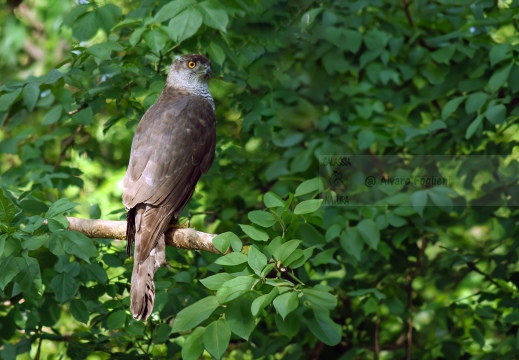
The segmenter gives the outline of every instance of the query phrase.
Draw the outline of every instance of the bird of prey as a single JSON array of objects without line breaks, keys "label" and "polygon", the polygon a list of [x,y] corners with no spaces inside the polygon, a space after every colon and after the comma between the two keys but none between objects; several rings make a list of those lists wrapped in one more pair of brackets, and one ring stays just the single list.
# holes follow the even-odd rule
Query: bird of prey
[{"label": "bird of prey", "polygon": [[209,170],[214,158],[216,135],[215,105],[208,88],[208,81],[211,75],[211,65],[209,60],[200,54],[183,55],[173,62],[168,74],[164,90],[155,103],[146,112],[139,123],[133,139],[129,164],[124,180],[123,191],[123,200],[127,213],[127,254],[131,257],[131,247],[135,242],[133,271],[131,282],[131,311],[134,319],[146,321],[153,310],[155,293],[154,274],[159,267],[165,263],[165,242],[164,233],[168,226],[177,222],[179,215],[191,197],[201,175]]}]

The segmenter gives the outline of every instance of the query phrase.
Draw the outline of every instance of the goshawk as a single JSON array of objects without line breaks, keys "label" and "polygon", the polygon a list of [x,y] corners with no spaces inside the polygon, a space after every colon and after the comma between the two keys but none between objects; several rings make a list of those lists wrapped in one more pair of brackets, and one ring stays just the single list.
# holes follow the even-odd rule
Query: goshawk
[{"label": "goshawk", "polygon": [[211,75],[210,61],[202,55],[185,55],[174,61],[169,71],[164,89],[156,102],[146,112],[139,123],[133,139],[129,164],[124,180],[123,201],[127,211],[127,253],[131,257],[131,246],[135,243],[133,272],[131,282],[131,311],[134,319],[146,321],[153,309],[155,296],[154,273],[165,261],[165,244],[164,233],[170,224],[177,222],[179,215],[191,197],[201,175],[209,170],[214,158],[216,136],[215,131],[215,105],[208,88],[208,81]]}]

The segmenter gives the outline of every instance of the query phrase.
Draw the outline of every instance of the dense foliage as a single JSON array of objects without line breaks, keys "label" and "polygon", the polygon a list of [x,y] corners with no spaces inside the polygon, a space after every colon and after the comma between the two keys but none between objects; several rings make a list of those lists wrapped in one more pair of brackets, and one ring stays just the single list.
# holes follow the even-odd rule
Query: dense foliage
[{"label": "dense foliage", "polygon": [[[158,0],[81,1],[10,0],[0,15],[0,356],[4,358],[101,358],[133,356],[180,359],[214,358],[467,359],[517,358],[519,350],[519,278],[517,230],[518,164],[517,160],[519,71],[518,1],[394,1]],[[121,187],[133,133],[139,119],[163,89],[166,71],[175,55],[196,52],[209,56],[214,64],[211,90],[216,101],[218,125],[216,161],[208,175],[204,176],[184,214],[198,230],[219,234],[214,243],[227,256],[168,248],[168,267],[157,271],[155,312],[147,324],[134,321],[129,312],[129,284],[132,262],[124,253],[125,242],[92,238],[68,229],[67,215],[122,220]],[[330,196],[347,195],[348,183],[374,170],[385,179],[395,174],[407,178],[433,169],[463,183],[455,188],[400,185],[366,200],[362,206],[322,203]],[[335,186],[322,156],[368,155],[342,189]],[[405,168],[389,161],[387,155],[479,155],[454,159],[454,167],[433,157],[420,157]]]}]

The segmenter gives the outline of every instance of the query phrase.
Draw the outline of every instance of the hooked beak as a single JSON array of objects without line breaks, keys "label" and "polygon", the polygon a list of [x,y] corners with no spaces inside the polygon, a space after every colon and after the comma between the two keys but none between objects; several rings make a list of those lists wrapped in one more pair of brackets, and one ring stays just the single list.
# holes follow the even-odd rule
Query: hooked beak
[{"label": "hooked beak", "polygon": [[203,72],[204,73],[204,77],[207,79],[209,79],[212,75],[212,70],[210,65],[207,65]]}]

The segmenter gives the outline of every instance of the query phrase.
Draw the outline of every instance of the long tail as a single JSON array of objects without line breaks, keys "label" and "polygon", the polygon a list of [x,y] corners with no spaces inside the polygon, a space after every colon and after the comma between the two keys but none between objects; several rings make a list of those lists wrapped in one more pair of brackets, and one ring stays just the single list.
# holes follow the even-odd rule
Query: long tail
[{"label": "long tail", "polygon": [[131,304],[130,308],[134,319],[139,320],[146,321],[153,310],[154,304],[155,294],[154,275],[157,270],[165,261],[165,241],[163,233],[159,238],[157,245],[150,253],[150,254],[143,262],[135,261],[132,274],[131,285],[131,290],[130,294]]}]

